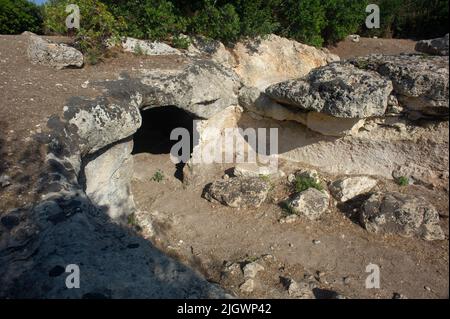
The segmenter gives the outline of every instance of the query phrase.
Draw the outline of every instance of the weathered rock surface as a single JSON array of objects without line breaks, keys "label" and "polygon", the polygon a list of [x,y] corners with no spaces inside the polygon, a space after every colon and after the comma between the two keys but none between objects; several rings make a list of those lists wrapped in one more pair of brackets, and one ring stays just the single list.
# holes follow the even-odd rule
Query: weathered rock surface
[{"label": "weathered rock surface", "polygon": [[133,213],[135,209],[133,198],[131,191],[131,181],[133,174],[133,158],[131,155],[133,148],[133,141],[125,141],[115,145],[108,149],[102,151],[87,159],[87,163],[84,170],[85,186],[86,193],[93,202],[98,206],[103,208],[108,216],[115,221],[119,221],[126,225],[127,217]]},{"label": "weathered rock surface", "polygon": [[289,282],[287,284],[287,288],[289,296],[300,299],[316,299],[316,298],[309,284],[304,282],[298,283],[294,280],[289,278]]},{"label": "weathered rock surface", "polygon": [[260,264],[256,262],[252,262],[245,265],[242,270],[245,278],[254,278],[257,276],[258,272],[263,271],[265,268]]},{"label": "weathered rock surface", "polygon": [[[121,92],[112,92],[93,100],[74,98],[69,100],[62,117],[51,117],[48,122],[49,130],[36,137],[47,152],[47,159],[39,182],[43,200],[32,207],[27,207],[2,217],[0,228],[0,298],[210,298],[225,297],[224,292],[204,279],[187,267],[168,257],[146,240],[115,222],[106,213],[104,207],[97,205],[86,194],[79,180],[86,156],[106,148],[134,134],[141,124],[139,109],[140,101],[133,90],[128,91],[125,86]],[[114,167],[121,167],[119,158],[125,159],[128,151],[118,150],[118,159],[109,158],[116,152],[113,147],[102,163],[109,166],[101,180],[114,179],[115,175],[109,174]],[[67,289],[66,279],[69,274],[65,272],[68,265],[79,266],[81,283],[79,289]],[[118,148],[130,146],[117,144]],[[136,86],[137,91],[143,87]]]},{"label": "weathered rock surface", "polygon": [[444,37],[427,40],[423,40],[416,43],[415,49],[416,51],[421,52],[428,54],[434,55],[447,56],[449,55],[449,34],[447,33]]},{"label": "weathered rock surface", "polygon": [[259,207],[265,200],[270,188],[269,184],[261,178],[255,178],[235,177],[228,180],[219,180],[214,182],[206,187],[204,197],[210,201],[216,201],[228,206],[237,208],[240,207]]},{"label": "weathered rock surface", "polygon": [[394,91],[401,105],[411,111],[416,111],[431,115],[448,115],[449,101],[449,57],[439,57],[415,55],[402,55],[394,56],[372,55],[367,57],[357,58],[349,61],[360,68],[367,70],[374,70],[393,83]]},{"label": "weathered rock surface", "polygon": [[314,131],[329,136],[343,136],[356,134],[365,122],[361,119],[339,118],[316,112],[308,112],[296,107],[287,105],[283,105],[274,101],[264,93],[260,92],[258,88],[252,88],[243,86],[239,92],[239,102],[242,107],[249,111],[265,117],[274,119],[280,121],[294,121],[302,124]]},{"label": "weathered rock surface", "polygon": [[419,197],[416,197],[395,192],[389,193],[378,193],[374,194],[363,204],[360,219],[361,224],[370,232],[386,234],[398,234],[405,237],[410,237],[417,236],[427,240],[444,240],[445,236],[439,224],[439,215],[435,208],[424,199]]},{"label": "weathered rock surface", "polygon": [[122,47],[125,52],[139,53],[145,55],[180,55],[181,53],[180,51],[162,42],[134,39],[136,38],[125,37],[122,42]]},{"label": "weathered rock surface", "polygon": [[306,77],[287,81],[272,85],[266,89],[266,94],[278,102],[294,106],[306,111],[312,111],[326,114],[340,118],[363,118],[375,116],[381,116],[385,113],[388,103],[389,96],[392,90],[392,83],[374,72],[361,70],[353,66],[340,63],[332,63],[332,64],[312,70]]},{"label": "weathered rock surface", "polygon": [[174,105],[179,107],[201,118],[208,118],[232,105],[237,105],[238,101],[238,91],[240,87],[240,82],[235,73],[231,70],[223,67],[213,61],[201,60],[196,60],[182,70],[173,73],[169,72],[149,72],[140,82],[146,86],[143,93],[143,104],[147,107],[167,106]]},{"label": "weathered rock surface", "polygon": [[205,54],[209,56],[211,60],[226,67],[231,68],[235,67],[237,62],[232,53],[221,42],[216,40],[210,39],[200,36],[189,37],[191,43],[187,51],[193,54]]},{"label": "weathered rock surface", "polygon": [[262,38],[258,38],[247,41],[242,41],[236,44],[233,50],[234,55],[238,63],[235,69],[236,73],[240,76],[245,86],[256,87],[262,90],[272,84],[291,79],[302,77],[309,73],[312,69],[326,64],[333,61],[338,61],[339,57],[330,53],[326,50],[322,50],[309,46],[284,38],[272,34]]},{"label": "weathered rock surface", "polygon": [[59,44],[50,42],[30,32],[25,32],[24,35],[28,37],[28,46],[27,51],[28,57],[33,64],[37,64],[49,66],[58,69],[62,69],[66,67],[82,67],[84,62],[83,54],[76,49],[65,44]]},{"label": "weathered rock surface", "polygon": [[272,177],[274,178],[283,176],[284,172],[280,171],[273,172],[273,168],[272,168],[268,166],[262,166],[255,163],[240,163],[235,166],[233,173],[236,177],[259,177],[263,176]]},{"label": "weathered rock surface", "polygon": [[357,196],[368,192],[376,186],[377,182],[376,180],[365,176],[355,177],[345,178],[337,180],[330,184],[329,189],[334,198],[342,202],[350,200]]},{"label": "weathered rock surface", "polygon": [[294,194],[288,201],[287,204],[289,208],[292,212],[301,216],[305,217],[310,220],[316,220],[320,218],[322,214],[326,212],[329,206],[329,196],[326,192],[317,190],[318,189],[310,188],[302,192]]}]

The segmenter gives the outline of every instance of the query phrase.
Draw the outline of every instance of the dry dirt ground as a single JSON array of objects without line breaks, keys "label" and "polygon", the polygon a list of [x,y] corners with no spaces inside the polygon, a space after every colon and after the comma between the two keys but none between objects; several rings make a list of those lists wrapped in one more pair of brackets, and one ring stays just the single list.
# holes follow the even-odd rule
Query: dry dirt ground
[{"label": "dry dirt ground", "polygon": [[[312,280],[319,288],[318,297],[329,297],[332,290],[351,298],[392,298],[395,292],[410,298],[448,298],[448,241],[426,242],[422,240],[369,234],[354,221],[354,206],[334,208],[321,220],[314,222],[300,220],[292,224],[282,224],[278,221],[284,213],[279,203],[290,191],[285,178],[272,181],[274,186],[267,202],[257,209],[234,209],[210,203],[201,197],[204,185],[186,186],[177,178],[179,172],[166,152],[147,152],[143,149],[135,153],[135,173],[132,187],[137,208],[152,215],[155,224],[153,237],[145,230],[141,232],[166,252],[204,274],[209,281],[217,282],[240,297],[261,297],[288,298],[283,278],[292,278],[297,281]],[[34,187],[42,161],[40,150],[36,147],[31,135],[45,129],[47,118],[53,114],[60,114],[66,100],[72,96],[95,96],[101,93],[89,83],[85,89],[83,83],[103,79],[115,79],[124,71],[132,74],[142,68],[169,68],[187,62],[183,58],[159,57],[143,57],[121,54],[95,66],[87,66],[80,70],[72,69],[58,71],[41,66],[33,66],[26,60],[24,39],[19,36],[0,36],[0,174],[5,173],[12,177],[12,185],[0,191],[0,214],[12,208],[28,204],[37,199]],[[362,39],[359,45],[347,41],[330,50],[345,57],[376,52],[396,53],[413,51],[414,42],[407,40]],[[448,237],[448,194],[417,186],[400,187],[389,181],[380,181],[378,188],[423,195],[436,205],[442,216],[442,225]],[[223,272],[225,264],[258,260],[266,269],[256,276],[256,286],[254,292],[247,294],[238,290],[243,277]],[[381,267],[381,289],[365,289],[366,267],[371,262]],[[287,173],[299,168],[283,162],[281,168]],[[164,177],[159,183],[153,178],[156,171],[161,171]],[[216,176],[217,180],[225,173],[220,169]],[[327,181],[335,177],[323,176]]]}]

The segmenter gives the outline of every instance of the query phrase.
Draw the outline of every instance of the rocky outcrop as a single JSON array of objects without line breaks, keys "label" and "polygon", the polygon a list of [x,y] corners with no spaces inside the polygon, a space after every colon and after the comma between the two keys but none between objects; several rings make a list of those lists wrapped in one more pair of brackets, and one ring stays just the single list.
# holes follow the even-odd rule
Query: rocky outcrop
[{"label": "rocky outcrop", "polygon": [[267,182],[260,178],[235,177],[227,180],[218,180],[209,185],[205,188],[204,197],[208,200],[214,202],[218,202],[225,205],[236,208],[245,207],[259,207],[265,200],[269,191],[270,186]]},{"label": "rocky outcrop", "polygon": [[326,114],[315,112],[308,112],[296,107],[277,103],[264,93],[260,92],[257,88],[244,87],[239,90],[239,102],[247,111],[255,113],[262,116],[280,121],[294,121],[302,124],[314,131],[327,136],[337,136],[337,137],[356,134],[360,128],[364,125],[364,120],[360,119],[346,118],[338,118]]},{"label": "rocky outcrop", "polygon": [[418,236],[426,240],[444,240],[445,236],[439,224],[439,215],[435,208],[424,199],[395,192],[390,193],[377,193],[373,195],[363,204],[360,217],[361,224],[370,232],[386,234],[397,234],[406,237]]},{"label": "rocky outcrop", "polygon": [[294,194],[288,201],[287,204],[288,207],[291,212],[304,217],[310,220],[317,220],[328,210],[330,197],[325,191],[320,191],[314,188],[310,188],[302,192]]},{"label": "rocky outcrop", "polygon": [[[131,212],[132,200],[127,194],[127,178],[120,178],[128,173],[128,158],[131,144],[126,141],[141,125],[140,108],[148,87],[135,79],[128,78],[102,83],[105,88],[104,95],[95,99],[73,98],[68,101],[61,117],[53,116],[48,120],[48,130],[35,137],[47,154],[46,162],[39,180],[39,192],[41,201],[32,206],[3,214],[0,230],[0,298],[211,298],[223,298],[226,294],[190,269],[165,255],[146,240],[134,233],[123,224]],[[79,289],[68,289],[66,283],[68,264],[79,268],[81,283]]]},{"label": "rocky outcrop", "polygon": [[354,198],[360,195],[368,192],[376,186],[377,181],[369,177],[362,176],[360,177],[353,177],[345,178],[337,180],[330,184],[329,189],[334,198],[341,202],[345,202]]},{"label": "rocky outcrop", "polygon": [[339,60],[339,57],[330,53],[326,50],[322,50],[271,34],[265,37],[242,41],[237,43],[233,49],[233,54],[236,59],[237,65],[234,69],[246,86],[253,87],[263,90],[270,85],[276,83],[290,79],[298,78],[306,75],[314,68],[325,65],[330,62]]},{"label": "rocky outcrop", "polygon": [[122,47],[125,52],[131,52],[136,54],[149,55],[180,55],[181,53],[180,51],[162,42],[143,40],[127,37],[122,40]]},{"label": "rocky outcrop", "polygon": [[353,66],[340,63],[332,63],[332,64],[312,70],[306,77],[287,81],[272,85],[266,89],[266,94],[277,102],[290,105],[301,109],[305,111],[310,111],[322,113],[339,118],[364,118],[384,115],[388,104],[388,99],[392,90],[392,83],[374,72],[361,70]]},{"label": "rocky outcrop", "polygon": [[105,207],[105,212],[111,219],[125,223],[127,222],[127,217],[135,211],[135,206],[130,187],[133,174],[133,158],[131,155],[133,148],[133,141],[128,140],[112,146],[105,150],[102,150],[85,159],[84,176],[85,189],[88,197],[99,207]]},{"label": "rocky outcrop", "polygon": [[30,32],[25,32],[24,35],[28,37],[28,43],[27,54],[32,64],[38,64],[52,67],[58,69],[62,69],[68,67],[82,67],[84,62],[83,54],[76,49],[65,44],[59,43],[61,44],[50,42]]},{"label": "rocky outcrop", "polygon": [[388,80],[392,81],[395,93],[401,105],[410,112],[419,112],[428,115],[448,115],[449,101],[449,61],[448,57],[430,57],[418,55],[402,55],[394,56],[373,55],[366,57],[351,59],[349,62],[363,70],[372,70],[377,72]]},{"label": "rocky outcrop", "polygon": [[449,54],[449,34],[447,33],[444,37],[440,38],[437,38],[429,40],[423,40],[416,43],[415,49],[416,51],[424,53],[433,55],[448,56]]},{"label": "rocky outcrop", "polygon": [[209,39],[202,36],[194,36],[189,38],[190,44],[188,48],[188,52],[193,55],[205,55],[209,57],[213,61],[226,67],[230,68],[234,68],[237,62],[235,58],[231,52],[233,50],[225,48],[224,44],[219,41],[213,39]]},{"label": "rocky outcrop", "polygon": [[150,71],[140,81],[144,86],[142,94],[143,103],[146,107],[163,106],[176,106],[183,109],[199,118],[209,118],[230,106],[238,104],[238,91],[240,87],[240,82],[233,70],[227,69],[212,61],[202,60],[195,60],[181,71],[169,72]]}]

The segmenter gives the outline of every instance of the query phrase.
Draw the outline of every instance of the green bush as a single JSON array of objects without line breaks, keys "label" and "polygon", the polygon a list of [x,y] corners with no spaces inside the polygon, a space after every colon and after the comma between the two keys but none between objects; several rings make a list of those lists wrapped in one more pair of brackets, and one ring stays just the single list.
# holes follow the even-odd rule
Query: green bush
[{"label": "green bush", "polygon": [[190,32],[196,34],[202,35],[206,37],[220,40],[226,43],[230,43],[235,41],[239,38],[240,32],[240,19],[233,5],[228,4],[218,7],[210,0],[205,0],[203,9],[196,13],[192,18],[190,22]]},{"label": "green bush", "polygon": [[314,178],[310,177],[300,176],[296,176],[294,183],[294,188],[296,192],[302,192],[310,188],[314,188],[320,191],[324,189],[322,185],[315,180]]},{"label": "green bush", "polygon": [[0,0],[0,34],[19,34],[25,31],[29,31],[39,33],[42,31],[42,13],[40,7],[26,0]]},{"label": "green bush", "polygon": [[251,1],[245,0],[233,0],[235,1],[230,1],[235,7],[240,19],[240,35],[254,37],[260,35],[264,35],[276,32],[280,27],[280,24],[277,19],[277,11],[281,3],[281,0],[255,0]]},{"label": "green bush", "polygon": [[118,18],[123,18],[127,23],[125,27],[121,29],[122,35],[141,39],[160,40],[167,39],[173,35],[177,35],[185,31],[187,22],[179,13],[171,1],[163,0],[103,0],[109,7],[112,13]]},{"label": "green bush", "polygon": [[80,10],[80,30],[74,30],[75,34],[75,45],[85,54],[87,62],[91,64],[95,64],[102,59],[107,49],[108,41],[113,41],[118,39],[120,28],[124,28],[124,23],[122,19],[116,19],[108,10],[107,6],[99,0],[53,0],[44,6],[45,12],[45,18],[44,22],[45,28],[48,33],[66,34],[68,31],[65,24],[68,13],[64,10],[68,4],[74,3],[78,5]]}]

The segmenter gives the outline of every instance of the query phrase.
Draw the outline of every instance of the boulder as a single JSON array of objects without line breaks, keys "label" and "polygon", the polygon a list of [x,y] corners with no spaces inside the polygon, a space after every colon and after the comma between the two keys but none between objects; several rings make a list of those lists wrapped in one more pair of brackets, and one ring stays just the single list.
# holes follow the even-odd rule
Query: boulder
[{"label": "boulder", "polygon": [[173,72],[155,71],[150,71],[141,79],[141,83],[145,85],[143,92],[143,99],[142,103],[146,108],[164,106],[177,106],[198,117],[207,119],[220,112],[229,106],[238,104],[238,93],[240,86],[239,79],[233,71],[222,66],[212,61],[206,60],[196,60],[181,70]]},{"label": "boulder", "polygon": [[125,52],[130,52],[138,54],[149,55],[180,55],[181,53],[180,51],[162,42],[155,41],[141,40],[129,37],[127,37],[122,40],[122,47]]},{"label": "boulder", "polygon": [[345,178],[337,180],[330,184],[329,189],[334,198],[336,198],[338,201],[345,202],[354,198],[357,196],[368,192],[376,186],[377,181],[369,177],[363,176],[359,177],[355,177]]},{"label": "boulder", "polygon": [[131,190],[131,181],[133,174],[133,158],[131,155],[133,148],[133,141],[125,141],[115,145],[108,149],[101,151],[90,158],[87,158],[84,173],[86,188],[86,193],[93,202],[99,207],[103,207],[107,215],[117,222],[127,223],[127,217],[135,211],[135,207]]},{"label": "boulder", "polygon": [[306,112],[297,107],[287,105],[283,105],[273,100],[264,93],[260,92],[258,88],[243,86],[239,92],[239,104],[248,111],[262,116],[280,121],[294,121],[302,124],[314,131],[329,136],[334,136],[338,137],[356,134],[360,128],[364,125],[364,119],[343,118],[339,118],[316,112]]},{"label": "boulder", "polygon": [[406,237],[410,237],[417,236],[429,241],[434,240],[444,240],[445,236],[439,224],[439,215],[435,208],[423,198],[404,194],[396,192],[384,193],[380,192],[372,195],[362,206],[360,217],[360,222],[369,232],[385,234],[397,234]]},{"label": "boulder", "polygon": [[207,186],[205,190],[204,197],[208,200],[214,202],[219,202],[225,205],[236,208],[245,207],[259,207],[265,200],[270,189],[270,186],[267,182],[260,178],[235,177],[227,180],[218,180]]},{"label": "boulder", "polygon": [[316,220],[320,218],[322,214],[326,212],[329,206],[329,196],[326,192],[318,190],[314,188],[310,188],[302,192],[294,194],[288,201],[287,204],[291,212],[305,217],[310,220]]},{"label": "boulder", "polygon": [[49,66],[58,69],[62,69],[68,67],[82,67],[84,62],[83,54],[76,49],[65,44],[54,43],[44,39],[30,32],[27,32],[23,34],[28,37],[28,41],[27,54],[32,64],[37,64]]},{"label": "boulder", "polygon": [[432,55],[447,56],[449,55],[449,34],[447,33],[444,37],[432,39],[430,40],[423,40],[416,43],[415,49],[416,51]]},{"label": "boulder", "polygon": [[213,39],[209,39],[202,36],[194,36],[189,38],[191,43],[188,48],[188,52],[195,55],[204,54],[210,57],[210,59],[217,63],[229,68],[233,68],[236,64],[236,60],[231,52],[219,41]]},{"label": "boulder", "polygon": [[287,81],[272,85],[266,89],[266,94],[277,102],[297,107],[305,111],[310,111],[322,113],[339,118],[365,118],[375,116],[381,116],[385,113],[392,88],[392,83],[374,72],[361,70],[349,64],[337,63],[332,64],[312,70],[306,77]]},{"label": "boulder", "polygon": [[448,115],[449,101],[449,58],[417,55],[405,55],[394,56],[372,55],[366,57],[356,58],[349,61],[352,64],[364,70],[372,70],[377,72],[388,80],[392,81],[393,85],[394,91],[401,105],[410,111],[416,111],[430,115]]},{"label": "boulder", "polygon": [[332,61],[338,61],[339,57],[332,54],[326,49],[319,49],[271,34],[266,36],[238,42],[233,49],[233,54],[236,58],[238,64],[235,69],[236,73],[241,77],[243,83],[247,86],[253,86],[263,90],[270,85],[276,83],[290,79],[298,78],[306,75],[314,68],[325,65]]}]

